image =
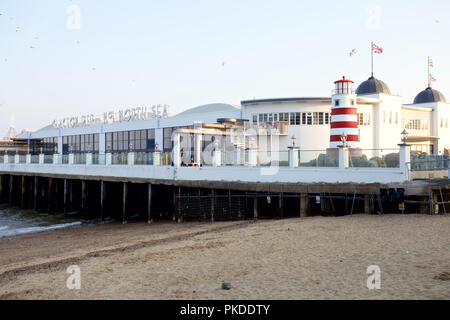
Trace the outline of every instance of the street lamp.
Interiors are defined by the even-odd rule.
[[[346,147],[347,147],[347,142],[346,144],[347,139],[347,135],[343,134],[345,133],[343,131],[340,137],[341,140],[343,145],[341,146]]]
[[[296,142],[296,138],[295,133],[293,136],[292,134],[291,140],[292,138],[293,147],[295,147]]]
[[[403,144],[406,145],[407,140],[408,136],[408,133],[405,128],[401,133],[402,139]]]

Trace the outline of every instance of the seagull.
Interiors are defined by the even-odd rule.
[[[223,68],[225,66],[225,62],[222,62],[221,66],[222,65]]]
[[[94,71],[97,69],[94,67],[91,69]]]
[[[440,20],[436,19],[435,21],[436,23],[440,23]]]
[[[34,47],[32,46],[28,47],[31,49],[34,49]]]
[[[352,49],[350,53],[349,54],[350,57],[354,55],[355,53],[356,55],[356,49]]]

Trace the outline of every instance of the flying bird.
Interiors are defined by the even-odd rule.
[[[223,68],[225,66],[225,62],[222,62],[221,66],[222,65]]]
[[[350,53],[349,54],[350,57],[356,54],[356,49],[352,49]]]

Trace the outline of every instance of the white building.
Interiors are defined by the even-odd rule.
[[[358,132],[360,148],[364,150],[397,148],[404,128],[409,133],[408,142],[412,144],[411,152],[425,152],[431,154],[449,153],[450,145],[450,106],[439,91],[429,88],[419,93],[412,104],[403,105],[400,96],[393,95],[383,81],[371,77],[358,86],[355,92],[351,91],[346,95],[335,94],[330,97],[307,97],[266,99],[242,101],[240,107],[227,104],[211,104],[192,108],[173,116],[164,118],[150,118],[146,115],[141,117],[136,110],[126,110],[130,116],[115,120],[83,121],[61,128],[55,123],[32,133],[23,133],[19,138],[28,139],[30,153],[57,153],[61,154],[78,153],[92,153],[151,152],[156,149],[169,152],[173,149],[172,133],[180,128],[193,130],[201,124],[201,128],[214,128],[222,131],[216,135],[225,139],[222,148],[227,149],[231,146],[242,148],[257,147],[248,140],[243,144],[238,144],[234,138],[228,139],[225,130],[232,119],[240,120],[236,123],[244,128],[244,133],[253,130],[252,135],[256,138],[257,146],[260,151],[287,152],[288,148],[294,144],[302,150],[318,150],[323,151],[330,148],[330,130],[332,107],[342,102],[356,108],[356,119],[359,127],[351,132]],[[201,134],[202,149],[216,140],[213,134],[200,131],[192,131],[191,147],[195,144],[193,136]],[[194,150],[189,148],[182,150],[189,153]]]

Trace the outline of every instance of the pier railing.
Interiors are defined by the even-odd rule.
[[[94,153],[62,154],[41,154],[37,155],[25,154],[16,155],[4,154],[0,155],[0,164],[47,165],[53,165],[118,166],[159,166],[188,167],[267,167],[340,169],[397,169],[408,177],[410,171],[427,170],[436,170],[448,168],[450,164],[450,156],[422,155],[410,155],[408,145],[401,145],[400,148],[382,149],[361,149],[342,147],[323,150],[300,150],[297,146],[289,147],[287,151],[264,151],[253,148],[245,148],[237,147],[233,150],[209,150],[196,154],[195,150],[188,153],[160,151],[146,152]]]

